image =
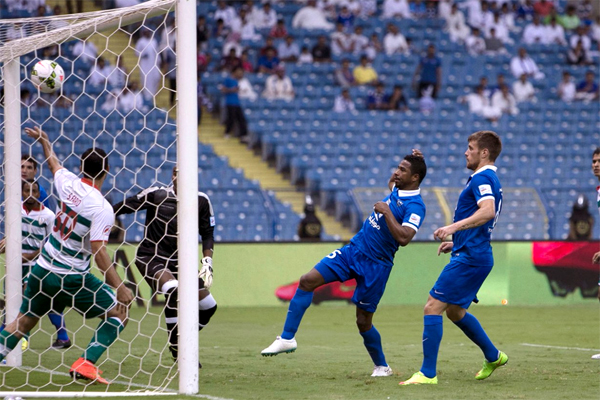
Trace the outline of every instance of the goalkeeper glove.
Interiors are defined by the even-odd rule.
[[[212,258],[207,256],[207,257],[202,258],[201,263],[202,261],[202,267],[199,273],[199,278],[203,279],[205,289],[209,289],[212,285],[213,277]]]

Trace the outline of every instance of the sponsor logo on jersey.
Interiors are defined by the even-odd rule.
[[[412,213],[409,219],[409,222],[417,226],[418,227],[420,223],[421,219],[421,218],[419,215]]]
[[[368,219],[370,225],[374,228],[378,230],[382,229],[381,228],[379,224],[377,222],[378,218],[376,213],[375,215],[371,215]]]
[[[485,185],[481,185],[478,187],[481,195],[483,196],[485,195],[492,194],[492,190],[490,185],[488,184],[483,184]]]
[[[397,200],[397,206],[399,207],[403,205],[403,202],[401,200]]]

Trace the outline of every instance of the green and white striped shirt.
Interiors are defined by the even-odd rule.
[[[57,211],[53,231],[45,245],[37,262],[43,268],[59,274],[85,274],[90,270],[91,246],[91,241],[107,241],[109,234],[114,222],[114,213],[111,205],[106,201],[98,188],[92,186],[92,182],[85,178],[81,179],[62,167],[54,174],[54,186],[59,197]]]
[[[54,221],[55,215],[51,210],[45,207],[40,203],[41,209],[28,211],[23,204],[21,209],[22,219],[22,254],[31,253],[39,250],[42,246],[47,237],[51,234]],[[31,260],[31,261],[23,263],[23,266],[31,266],[35,264],[35,260]]]

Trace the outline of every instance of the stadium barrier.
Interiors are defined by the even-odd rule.
[[[478,295],[480,305],[556,305],[585,303],[597,298],[598,266],[591,263],[591,254],[600,248],[600,241],[586,242],[498,242],[493,244],[495,261],[495,266]],[[214,284],[211,291],[218,300],[220,306],[276,306],[285,304],[274,295],[278,288],[294,283],[323,257],[343,244],[338,242],[318,243],[221,243],[216,246],[214,262]],[[424,304],[428,293],[439,274],[449,259],[448,255],[437,256],[437,243],[416,242],[398,251],[393,269],[381,305]],[[132,288],[138,287],[138,305],[151,299],[151,291],[134,266],[135,246],[125,245],[109,245],[110,249],[119,265],[119,270],[123,275],[125,264],[130,266],[127,279]],[[341,300],[349,298],[348,294],[331,295]],[[339,301],[326,301],[321,304],[343,304]],[[154,303],[163,301],[159,296],[153,299]],[[349,290],[341,286],[340,291]]]

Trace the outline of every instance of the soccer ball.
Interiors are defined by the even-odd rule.
[[[51,93],[61,89],[65,76],[63,68],[55,61],[47,60],[41,60],[34,65],[31,72],[31,80],[39,90],[45,93]]]

